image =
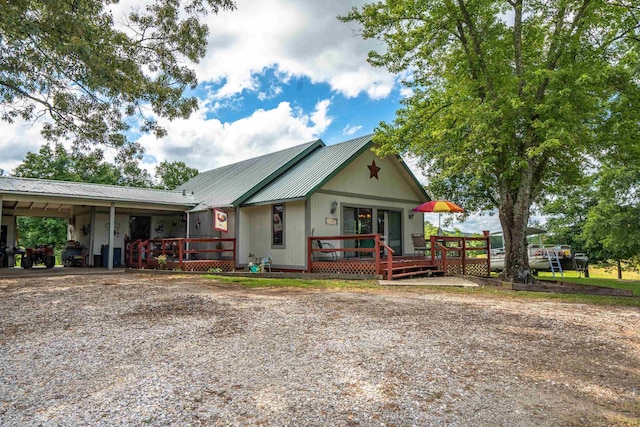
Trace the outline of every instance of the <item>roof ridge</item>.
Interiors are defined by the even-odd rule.
[[[245,162],[254,162],[260,159],[264,159],[265,157],[273,155],[284,152],[290,150],[298,149],[304,146],[310,146],[319,142],[322,144],[322,148],[327,145],[319,138],[315,139],[307,142],[268,153],[266,153],[256,157],[251,157],[244,160],[239,161],[203,171],[199,173],[202,174],[207,173],[213,171],[218,171],[223,169],[241,164]]]

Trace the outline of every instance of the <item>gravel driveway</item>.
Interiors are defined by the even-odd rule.
[[[234,426],[472,426],[640,425],[640,311],[636,308],[602,307],[438,292],[433,290],[396,288],[365,291],[343,291],[279,289],[244,289],[236,285],[218,284],[193,276],[119,275],[0,280],[0,426],[150,425],[155,426],[197,425]]]

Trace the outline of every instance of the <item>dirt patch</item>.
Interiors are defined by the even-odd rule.
[[[359,291],[262,288],[245,289],[238,285],[216,283],[194,276],[123,275],[0,280],[0,425],[355,425],[398,425],[639,426],[640,409],[640,311],[636,308],[608,307],[440,293],[433,290],[386,288]]]

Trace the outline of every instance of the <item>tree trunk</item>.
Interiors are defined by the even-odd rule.
[[[509,200],[504,201],[499,211],[499,216],[503,232],[504,239],[505,259],[505,268],[504,273],[507,279],[512,282],[524,283],[530,278],[531,274],[529,267],[526,234],[525,230],[528,222],[528,208],[523,212],[520,204],[514,204]]]
[[[529,218],[529,210],[532,203],[533,188],[536,184],[534,178],[534,168],[530,166],[524,169],[520,176],[520,185],[515,189],[510,188],[509,183],[503,182],[500,188],[500,198],[499,217],[503,231],[505,255],[505,266],[504,273],[506,279],[514,283],[525,283],[531,280],[532,274],[529,268],[526,229]]]
[[[618,258],[617,263],[617,267],[618,279],[622,279],[622,269],[621,262]]]

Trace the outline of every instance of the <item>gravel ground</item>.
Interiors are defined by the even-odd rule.
[[[193,276],[119,275],[0,280],[0,426],[216,425],[225,426],[485,426],[640,425],[640,309],[604,307],[446,293],[416,288],[397,288],[366,291],[342,291],[279,289],[244,289],[235,285],[219,284]]]

